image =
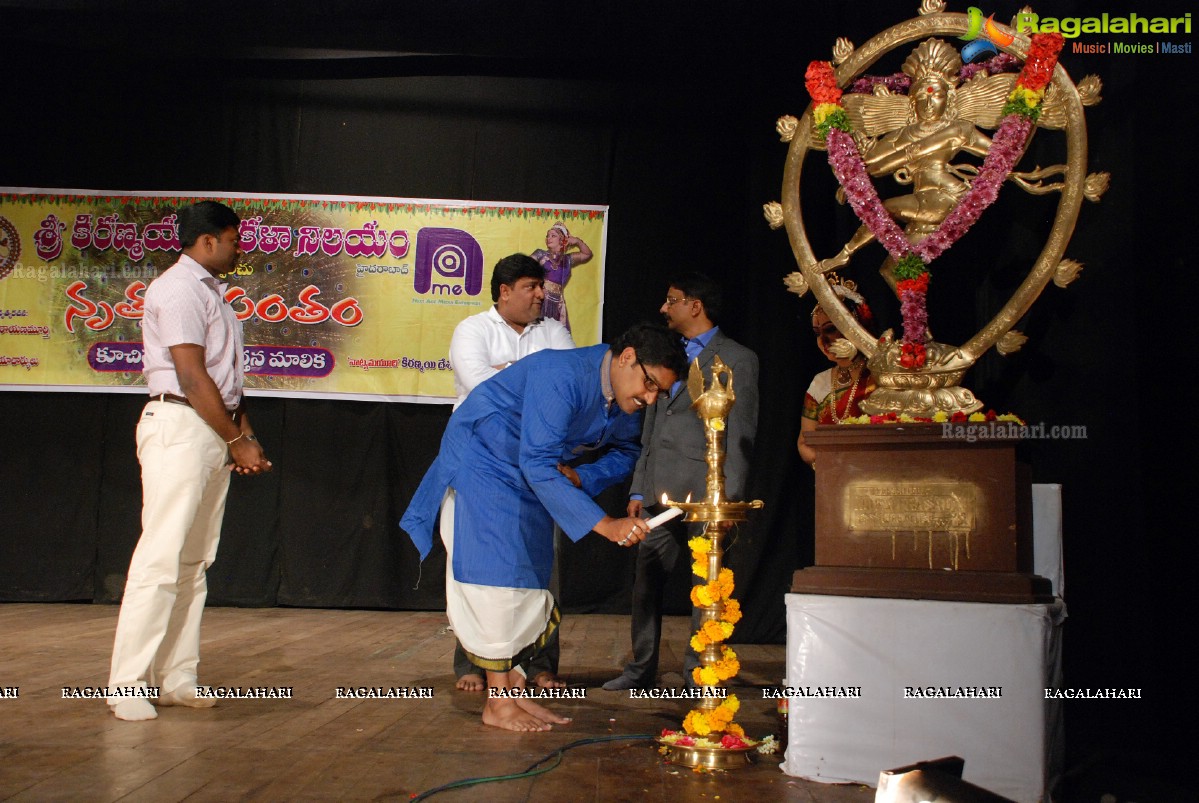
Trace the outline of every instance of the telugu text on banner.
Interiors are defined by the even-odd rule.
[[[545,248],[545,231],[559,220],[592,248],[594,259],[575,270],[565,291],[572,335],[579,346],[599,343],[607,208],[392,198],[265,196],[238,194],[181,194],[0,188],[0,389],[142,392],[140,322],[146,287],[179,257],[176,211],[199,200],[220,200],[239,213],[242,259],[227,280],[226,300],[244,323],[248,394],[403,401],[453,401],[455,395],[448,357],[449,342],[456,323],[491,306],[491,269],[502,256]]]

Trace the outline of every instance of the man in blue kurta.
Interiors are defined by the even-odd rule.
[[[622,547],[640,543],[646,532],[642,518],[611,518],[590,498],[632,472],[639,451],[640,411],[655,402],[661,388],[669,388],[682,372],[685,359],[677,337],[661,326],[638,325],[629,330],[614,345],[533,353],[478,386],[450,418],[438,455],[400,522],[424,559],[432,549],[434,523],[441,506],[440,530],[447,552],[447,615],[470,659],[485,670],[490,691],[483,712],[483,723],[518,731],[543,730],[567,721],[525,698],[507,695],[525,685],[519,664],[543,645],[557,625],[557,612],[548,588],[553,559],[553,521],[574,541],[593,531]],[[571,469],[566,464],[592,450],[607,450],[597,461]]]

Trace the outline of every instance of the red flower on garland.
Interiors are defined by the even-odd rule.
[[[901,292],[914,292],[926,294],[928,289],[930,275],[927,271],[912,279],[904,279],[897,282],[897,289]]]
[[[925,345],[922,343],[904,342],[902,346],[900,360],[901,366],[909,369],[921,367],[925,364],[927,358]]]
[[[721,747],[727,749],[739,749],[746,748],[749,746],[739,737],[733,734],[725,734],[721,740]]]
[[[964,423],[968,421],[968,417],[963,411],[957,411],[952,414],[950,418],[950,422],[955,423]]]
[[[1064,38],[1060,33],[1050,32],[1036,35],[1031,39],[1028,57],[1018,79],[1018,84],[1030,90],[1038,90],[1047,86],[1050,80],[1060,52],[1064,45]]]
[[[831,63],[823,61],[812,61],[805,73],[805,85],[811,97],[816,104],[826,103],[839,104],[842,96],[842,90],[838,88],[835,75]]]

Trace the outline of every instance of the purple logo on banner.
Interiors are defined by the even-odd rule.
[[[264,346],[247,345],[244,350],[245,374],[250,375],[272,375],[306,377],[312,378],[328,376],[332,372],[335,362],[333,354],[327,349],[316,347]]]
[[[139,342],[97,342],[90,347],[87,354],[88,363],[93,370],[101,372],[138,372],[142,371],[143,351],[143,344]]]
[[[482,289],[484,269],[482,250],[475,238],[467,232],[452,228],[421,228],[417,234],[417,241],[414,289],[420,295],[460,295],[477,296]]]

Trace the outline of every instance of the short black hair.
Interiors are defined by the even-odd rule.
[[[617,356],[627,348],[632,347],[642,365],[659,366],[672,372],[679,377],[683,376],[687,362],[684,348],[680,336],[660,324],[646,323],[638,323],[626,330],[609,348]]]
[[[719,321],[721,315],[723,303],[722,287],[705,274],[693,271],[679,274],[671,278],[668,285],[682,291],[687,298],[697,299],[703,303],[705,313],[710,320],[715,323]]]
[[[184,208],[178,211],[178,229],[181,248],[188,248],[194,245],[200,236],[207,234],[219,237],[227,228],[238,229],[241,221],[237,213],[224,204],[214,201],[202,201]]]
[[[519,279],[528,277],[544,281],[545,275],[545,268],[534,258],[526,254],[514,253],[501,259],[494,267],[491,279],[491,293],[493,302],[499,300],[501,285],[514,286]]]

